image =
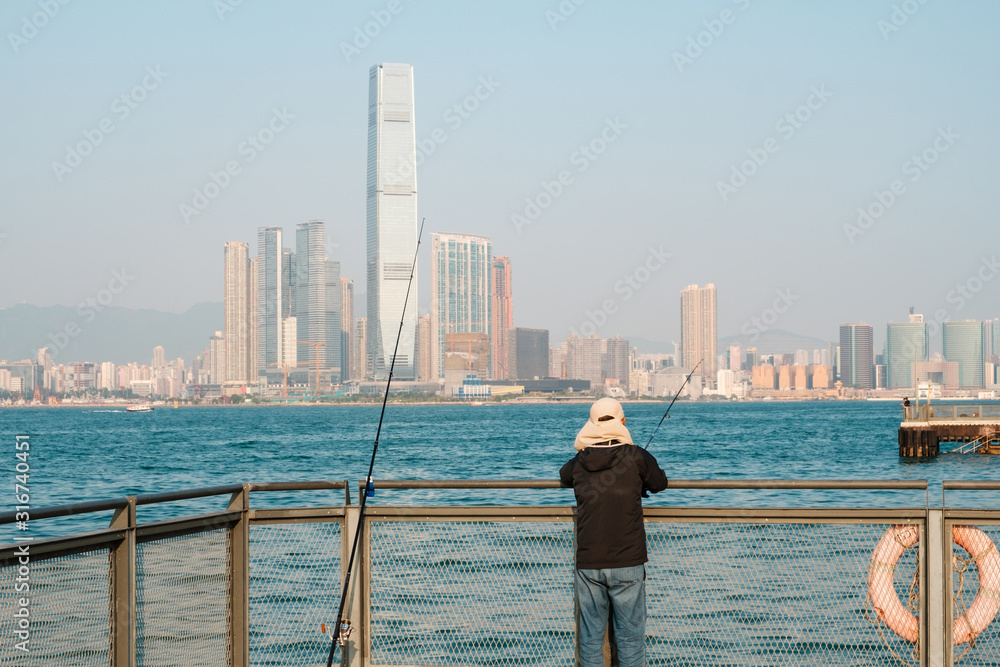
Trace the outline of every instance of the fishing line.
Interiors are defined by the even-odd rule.
[[[702,358],[690,372],[674,396],[660,421],[657,425],[644,448],[647,450],[658,430],[664,421],[669,418],[669,414],[670,410],[689,381],[694,373],[704,360]]]

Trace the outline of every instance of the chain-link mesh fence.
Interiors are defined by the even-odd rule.
[[[232,664],[229,652],[229,601],[232,583],[232,568],[228,531],[222,529],[138,543],[136,550],[136,664],[140,667],[216,667]]]
[[[647,590],[648,607],[647,642],[650,664],[779,666],[878,665],[919,664],[917,643],[906,641],[887,626],[869,599],[869,574],[877,548],[892,524],[848,523],[781,523],[773,520],[766,522],[699,523],[658,521],[647,523],[649,554]],[[885,596],[900,596],[899,603],[918,619],[920,615],[919,590],[911,591],[917,569],[917,549],[902,548],[895,569],[889,571],[890,590],[880,592]]]
[[[572,665],[574,656],[573,575],[573,524],[568,521],[468,521],[373,521],[370,525],[370,606],[371,652],[373,664],[398,665]]]
[[[29,556],[28,571],[19,573],[18,566],[2,567],[0,578],[0,665],[14,665],[28,667],[50,667],[60,665],[107,667],[111,662],[109,632],[111,625],[110,557],[108,549],[102,548],[93,551],[44,559]],[[15,645],[23,640],[16,635],[19,619],[13,615],[20,607],[19,598],[28,598],[29,628],[25,651]],[[17,590],[21,584],[27,584],[27,589]]]
[[[341,587],[341,522],[322,522],[278,524],[250,524],[249,595],[249,642],[250,664],[287,667],[317,665],[329,647],[329,639],[321,634],[321,623],[334,628]]]
[[[951,563],[953,573],[952,612],[952,645],[953,664],[965,667],[982,667],[1000,665],[1000,623],[994,622],[1000,609],[1000,555],[996,546],[1000,541],[1000,526],[965,523],[956,523],[949,526],[945,533],[952,538]]]

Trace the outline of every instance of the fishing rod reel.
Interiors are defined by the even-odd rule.
[[[331,632],[327,632],[326,624],[321,622],[321,631],[324,636],[330,636],[331,643],[335,642],[340,648],[344,648],[348,640],[350,635],[354,628],[350,621],[346,618],[341,621],[339,631],[335,636],[331,628]]]

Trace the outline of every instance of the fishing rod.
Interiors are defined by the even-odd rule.
[[[675,394],[666,411],[654,431],[651,435],[644,449],[648,449],[649,444],[650,444],[663,421],[669,418],[669,414],[670,410],[689,381],[694,373],[704,360],[702,359],[696,365],[687,376],[684,382]]]
[[[365,492],[361,494],[358,519],[347,569],[345,574],[339,608],[337,615],[337,630],[331,633],[331,644],[326,666],[331,667],[337,646],[343,649],[353,628],[350,621],[344,615],[344,611],[355,558],[363,523],[367,498],[374,493],[373,470],[384,416],[400,340],[405,318],[406,306],[412,285],[425,218],[421,222],[418,233],[417,246],[415,250],[398,332],[390,367],[385,392],[366,481]]]

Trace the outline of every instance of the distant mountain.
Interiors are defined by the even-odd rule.
[[[37,348],[48,346],[56,363],[83,361],[150,364],[154,346],[163,345],[167,360],[182,357],[187,365],[206,348],[213,333],[223,329],[223,303],[199,303],[180,314],[145,309],[137,310],[118,307],[106,307],[100,312],[63,306],[40,307],[28,305],[17,305],[0,311],[0,358],[10,361],[25,359],[37,360]]]

